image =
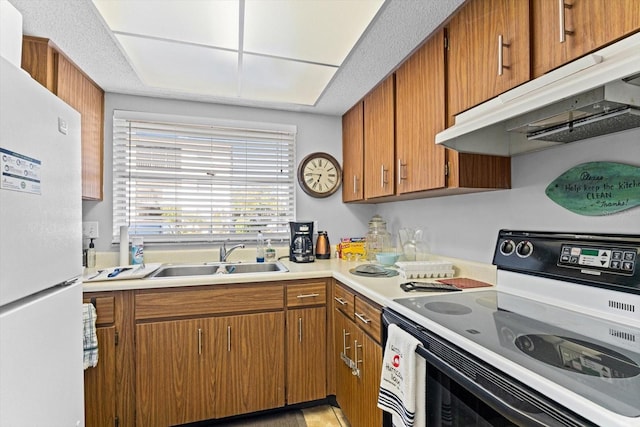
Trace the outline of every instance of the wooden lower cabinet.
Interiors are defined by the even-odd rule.
[[[136,325],[137,350],[136,355],[136,426],[166,426],[190,422],[214,417],[213,392],[213,379],[211,363],[213,355],[203,349],[199,341],[203,333],[213,337],[213,321],[209,319],[160,322]]]
[[[84,294],[83,303],[92,303],[96,309],[96,332],[99,350],[98,355],[98,362],[95,367],[90,367],[84,370],[84,389],[85,423],[86,427],[114,427],[119,421],[117,403],[117,360],[116,356],[117,346],[116,308],[120,303],[120,299],[108,293]]]
[[[117,414],[116,409],[116,373],[115,340],[116,330],[115,326],[97,328],[97,337],[99,345],[99,361],[96,367],[86,369],[84,372],[84,384],[85,392],[84,396],[85,408],[85,425],[88,427],[101,427],[99,426],[111,427],[116,425]]]
[[[287,404],[293,404],[327,398],[327,371],[326,352],[322,350],[326,347],[326,307],[296,309],[287,311]]]
[[[93,303],[98,311],[97,326],[99,349],[98,366],[85,370],[85,426],[90,427],[168,426],[222,418],[282,407],[326,398],[330,391],[328,374],[327,307],[328,279],[309,279],[283,282],[228,284],[84,293],[84,301]]]
[[[376,427],[382,425],[382,411],[376,406],[382,362],[382,347],[358,327],[354,322],[339,310],[334,310],[334,336],[336,383],[336,400],[352,427]],[[356,363],[357,371],[348,366],[343,360],[348,358]]]
[[[279,312],[169,321],[140,324],[136,326],[137,351],[136,360],[136,424],[140,426],[167,426],[252,412],[284,406],[284,314]]]
[[[284,327],[284,312],[275,312],[225,317],[216,320],[219,332],[216,347],[220,349],[220,337],[223,345],[222,353],[214,360],[216,381],[214,385],[215,397],[216,418],[281,407],[285,405]]]

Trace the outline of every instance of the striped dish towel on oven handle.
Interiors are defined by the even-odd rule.
[[[391,323],[388,328],[388,336],[384,351],[380,384],[377,406],[382,409],[392,414],[393,427],[411,427],[416,426],[421,427],[425,425],[424,411],[425,393],[426,361],[415,352],[420,344],[419,340],[409,334],[396,325]]]

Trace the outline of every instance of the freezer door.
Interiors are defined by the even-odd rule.
[[[81,283],[63,288],[59,287],[28,298],[19,303],[0,308],[0,426],[28,427],[35,426],[84,426],[82,316],[82,302]]]
[[[0,57],[0,161],[2,165],[0,178],[0,306],[82,274],[82,235],[80,114],[44,88],[22,70]]]

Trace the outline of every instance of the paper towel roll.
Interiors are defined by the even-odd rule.
[[[120,226],[120,251],[119,264],[120,266],[129,265],[129,243],[128,226]]]

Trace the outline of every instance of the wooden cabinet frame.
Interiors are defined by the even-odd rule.
[[[382,333],[381,308],[341,283],[334,281],[333,290],[333,354],[331,358],[335,372],[335,391],[336,399],[343,412],[353,427],[374,427],[382,425],[383,413],[377,406],[377,400],[382,362]],[[344,361],[349,361],[353,366],[348,366]]]
[[[325,398],[332,392],[333,380],[327,375],[332,371],[327,363],[329,352],[327,298],[331,293],[328,279],[307,279],[288,281],[103,292],[84,292],[84,301],[95,301],[99,313],[98,326],[100,359],[96,370],[86,372],[87,416],[91,425],[110,426],[161,425],[234,415]],[[144,400],[144,395],[154,382],[165,381],[164,385],[155,385],[165,391],[178,386],[183,399],[172,399],[171,413],[179,415],[174,418],[156,414],[154,405],[161,401]],[[184,377],[207,378],[204,382],[192,381],[173,384],[159,372],[164,369],[174,370]],[[229,358],[224,358],[230,336],[232,351],[237,347],[240,352]],[[297,326],[301,323],[303,342],[301,347],[293,349],[291,342],[300,343]],[[136,369],[136,363],[153,367],[147,372]],[[271,391],[255,395],[255,389]],[[105,343],[114,341],[118,343],[109,348]],[[182,336],[186,340],[176,346]],[[152,414],[142,422],[144,414]]]

